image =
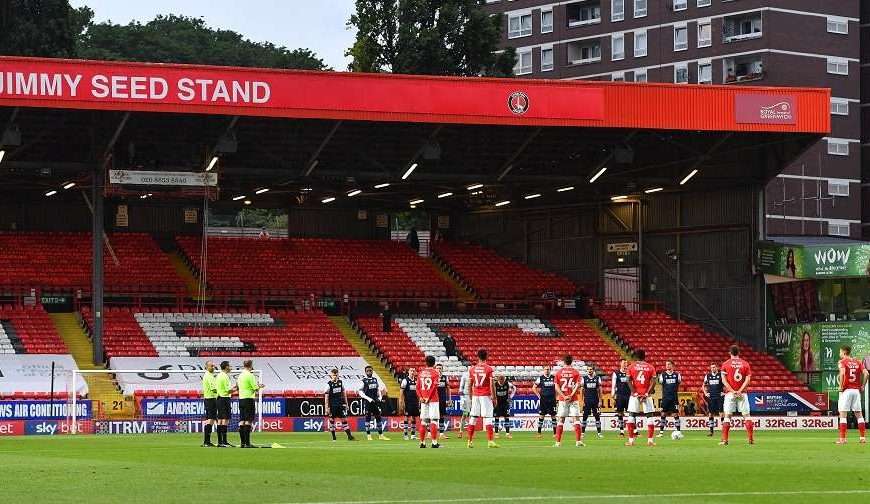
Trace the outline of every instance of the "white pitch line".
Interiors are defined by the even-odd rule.
[[[600,499],[681,498],[773,496],[822,495],[851,495],[870,494],[870,489],[858,489],[854,490],[815,490],[793,491],[759,491],[737,492],[687,493],[654,494],[558,495],[465,498],[443,499],[413,499],[391,500],[343,501],[300,501],[288,502],[279,504],[392,504],[415,503],[419,504],[452,503],[502,502],[509,501],[522,501],[529,502],[550,500],[571,501],[580,501]]]

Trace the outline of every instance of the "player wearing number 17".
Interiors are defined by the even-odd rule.
[[[495,396],[495,391],[493,377],[493,368],[486,363],[488,353],[484,348],[477,351],[478,363],[470,368],[468,374],[471,387],[471,404],[470,421],[467,429],[468,435],[467,448],[473,448],[473,438],[477,420],[482,417],[487,433],[488,447],[497,449],[498,445],[494,442],[493,415],[493,404]]]
[[[750,406],[748,396],[746,392],[751,380],[751,368],[749,363],[739,357],[739,348],[735,345],[730,348],[731,358],[724,362],[721,368],[725,376],[724,382],[726,393],[724,401],[724,407],[725,419],[722,426],[722,439],[719,445],[729,445],[729,433],[731,425],[731,416],[738,412],[743,416],[745,428],[748,436],[749,444],[754,444],[754,425],[750,417]]]
[[[648,446],[655,446],[654,438],[655,432],[655,405],[651,396],[654,392],[656,372],[654,367],[645,361],[645,350],[636,350],[635,355],[637,360],[629,366],[628,371],[631,394],[628,406],[629,417],[627,421],[628,439],[625,446],[633,446],[637,435],[636,429],[637,417],[641,412],[646,416]]]
[[[854,412],[857,420],[859,432],[859,443],[866,443],[866,425],[863,417],[861,405],[860,392],[867,382],[868,372],[859,360],[851,357],[851,347],[845,346],[840,349],[839,373],[838,377],[839,389],[838,409],[839,413],[839,438],[836,444],[846,444],[847,416],[850,411]]]
[[[431,433],[431,448],[439,448],[439,431],[438,427],[440,416],[440,405],[438,388],[440,373],[435,367],[435,356],[426,356],[426,367],[419,372],[416,384],[416,392],[418,396],[420,405],[420,422],[418,428],[420,443],[420,448],[426,448],[425,438],[427,430]]]

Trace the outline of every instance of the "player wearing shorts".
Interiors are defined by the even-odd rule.
[[[348,441],[354,441],[349,423],[347,421],[348,403],[346,391],[342,381],[339,377],[337,368],[330,369],[330,379],[328,383],[324,394],[325,410],[327,417],[329,417],[329,430],[331,434],[333,443],[336,441],[336,430],[345,430]]]
[[[495,385],[496,403],[494,411],[494,417],[495,437],[499,437],[499,420],[500,418],[508,439],[512,438],[510,431],[510,403],[517,389],[509,379],[503,375],[497,377]]]
[[[202,447],[214,447],[215,445],[211,443],[211,434],[217,421],[217,400],[218,394],[216,380],[214,374],[215,364],[211,361],[205,362],[205,369],[202,379],[203,397],[206,416],[204,424],[204,439]]]
[[[537,438],[541,438],[541,433],[545,416],[549,415],[551,418],[553,434],[555,438],[556,430],[556,391],[555,376],[551,374],[551,366],[545,366],[543,375],[539,376],[533,384],[533,392],[539,397],[539,406],[538,411],[539,417],[537,431]]]
[[[420,408],[420,422],[418,428],[420,443],[420,448],[426,448],[426,432],[430,432],[432,448],[439,448],[439,426],[440,412],[438,387],[441,373],[435,368],[435,356],[426,356],[426,367],[421,370],[417,378],[416,391]]]
[[[383,434],[382,417],[382,411],[384,406],[383,393],[384,391],[378,379],[373,374],[373,368],[367,365],[364,370],[366,376],[362,378],[361,387],[358,392],[359,396],[365,401],[364,405],[365,409],[365,425],[367,440],[372,441],[371,428],[373,420],[380,440],[390,440]]]
[[[575,432],[575,446],[585,446],[582,439],[582,430],[580,422],[580,410],[578,402],[581,383],[581,375],[579,371],[571,366],[574,358],[570,355],[565,355],[563,359],[564,365],[556,372],[555,377],[558,403],[557,416],[556,441],[553,447],[560,447],[564,428],[565,418],[570,416],[573,420],[573,424]]]
[[[628,406],[629,418],[627,422],[628,440],[625,446],[633,446],[637,436],[636,427],[638,414],[642,413],[646,416],[647,430],[648,435],[647,440],[648,446],[655,446],[654,438],[655,434],[655,424],[651,419],[655,417],[655,407],[652,395],[655,389],[656,372],[654,367],[645,361],[645,350],[636,350],[635,355],[637,360],[628,367],[629,385],[631,393]]]
[[[619,360],[619,368],[612,373],[611,380],[611,397],[614,398],[620,436],[624,436],[626,427],[625,418],[625,414],[631,394],[631,390],[629,385],[628,368],[628,362],[624,359]]]
[[[473,448],[473,440],[477,419],[482,418],[487,433],[488,447],[493,448],[500,447],[493,441],[494,433],[492,421],[495,392],[493,377],[493,368],[486,363],[488,353],[484,348],[477,351],[478,363],[470,368],[468,373],[471,389],[471,404],[470,419],[467,430],[468,435],[467,448]]]
[[[231,417],[231,396],[235,389],[229,374],[231,369],[229,361],[222,361],[220,364],[220,371],[215,379],[217,391],[217,421],[218,447],[234,447],[234,445],[230,444],[227,437],[229,421]]]
[[[582,378],[584,402],[582,420],[582,431],[584,436],[588,425],[588,419],[590,415],[594,416],[596,428],[598,438],[602,438],[602,428],[599,408],[601,399],[601,380],[592,366],[587,366],[587,374]]]
[[[731,357],[721,366],[725,378],[724,382],[726,393],[723,403],[725,418],[722,428],[722,439],[719,444],[725,446],[729,444],[729,433],[731,425],[731,416],[738,412],[744,417],[744,424],[750,444],[754,444],[754,425],[750,417],[750,407],[747,390],[751,380],[751,368],[749,363],[739,357],[739,347],[732,345],[729,352]]]
[[[460,404],[461,414],[458,429],[458,437],[461,439],[467,427],[469,419],[471,406],[471,396],[470,381],[468,373],[463,373],[460,377],[459,389],[460,395]]]
[[[438,388],[440,416],[439,435],[439,439],[448,439],[447,432],[449,425],[450,419],[447,413],[447,407],[450,401],[451,394],[450,391],[450,387],[448,378],[444,372],[442,363],[437,363],[435,368],[439,373],[440,379],[439,377]]]
[[[416,439],[416,426],[420,413],[420,406],[419,399],[416,392],[417,383],[416,368],[410,368],[406,377],[401,382],[400,387],[402,392],[399,403],[400,410],[403,410],[405,414],[403,428],[403,440]]]
[[[681,425],[679,413],[679,402],[678,398],[679,388],[682,382],[681,374],[675,370],[675,364],[672,360],[666,361],[666,370],[661,373],[659,377],[659,381],[662,386],[662,408],[660,414],[660,431],[657,437],[663,437],[667,422],[667,415],[672,413],[675,423],[675,431],[681,431]]]
[[[240,448],[258,448],[251,443],[251,434],[256,414],[255,398],[260,389],[264,388],[263,384],[259,383],[253,372],[253,364],[252,360],[245,360],[243,363],[243,368],[238,378],[237,383],[239,398],[239,406],[240,418],[239,422]]]
[[[859,360],[851,357],[851,346],[843,346],[840,350],[839,373],[838,377],[839,391],[838,407],[839,415],[839,438],[835,444],[845,444],[847,432],[847,416],[850,411],[854,413],[857,420],[859,432],[859,443],[866,443],[866,425],[862,414],[860,392],[864,387],[868,378],[868,372]]]
[[[708,426],[709,430],[708,437],[712,437],[714,432],[715,424],[715,417],[719,415],[720,424],[724,423],[723,412],[724,389],[722,373],[716,363],[711,363],[709,373],[705,374],[703,381],[704,396],[707,400],[708,412]]]

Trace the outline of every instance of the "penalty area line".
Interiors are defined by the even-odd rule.
[[[281,504],[390,504],[413,503],[421,504],[450,503],[475,503],[519,501],[530,502],[553,500],[562,501],[582,501],[600,499],[666,498],[734,497],[769,496],[828,495],[833,496],[870,494],[870,489],[858,489],[854,490],[811,490],[789,491],[764,491],[688,493],[646,494],[607,494],[585,495],[558,495],[495,497],[432,499],[371,500],[359,501],[299,501],[280,503]]]

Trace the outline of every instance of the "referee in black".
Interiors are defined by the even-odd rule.
[[[204,438],[203,447],[214,447],[215,445],[211,443],[211,434],[217,421],[217,399],[218,395],[216,379],[214,375],[215,364],[211,361],[205,362],[205,371],[202,378],[202,386],[205,409]]]

